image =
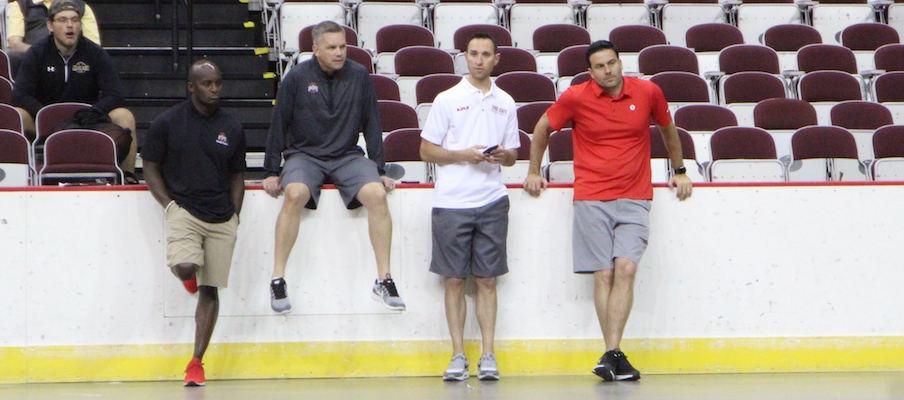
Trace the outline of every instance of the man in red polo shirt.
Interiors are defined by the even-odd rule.
[[[615,46],[607,41],[597,41],[589,46],[587,54],[592,80],[567,89],[538,121],[533,133],[529,174],[523,186],[532,196],[538,196],[548,183],[540,174],[540,163],[547,146],[549,134],[573,122],[574,174],[573,268],[575,273],[593,273],[595,306],[607,349],[592,372],[607,381],[640,379],[640,373],[629,363],[619,347],[633,301],[633,285],[638,264],[645,250],[649,234],[649,211],[653,193],[650,160],[649,125],[651,118],[661,131],[674,169],[667,186],[677,189],[677,197],[683,201],[691,195],[692,183],[685,173],[680,141],[662,90],[653,83],[645,80],[622,76],[622,64]]]

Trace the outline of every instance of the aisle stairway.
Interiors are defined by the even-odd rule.
[[[187,35],[188,1],[177,0],[177,29],[175,34],[179,51],[173,52],[173,2],[148,0],[91,0],[90,3],[98,18],[103,46],[113,58],[120,75],[129,107],[136,116],[140,149],[151,121],[169,107],[187,97],[186,83],[187,67],[196,59],[207,58],[217,63],[223,72],[224,84],[222,107],[231,112],[243,123],[248,140],[249,152],[249,179],[260,179],[261,153],[265,145],[269,120],[277,84],[274,73],[275,67],[269,60],[259,12],[249,11],[249,5],[238,0],[194,0],[191,12],[193,21],[192,60],[188,60]]]

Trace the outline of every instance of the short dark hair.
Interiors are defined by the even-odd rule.
[[[589,45],[586,52],[586,56],[588,64],[590,64],[590,58],[592,54],[602,51],[612,49],[615,53],[617,58],[619,57],[619,53],[617,47],[612,43],[608,41],[604,40],[599,40]]]
[[[327,20],[319,23],[312,28],[312,41],[316,44],[324,33],[331,33],[344,32],[343,27],[336,22]]]
[[[493,45],[493,50],[494,54],[498,52],[498,46],[494,38],[488,34],[483,32],[476,32],[470,35],[466,43],[466,51],[468,46],[472,40],[477,39],[487,39],[491,41]]]

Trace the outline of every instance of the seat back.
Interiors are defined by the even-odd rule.
[[[76,112],[80,110],[89,108],[90,104],[66,102],[68,103],[56,103],[45,106],[39,110],[35,118],[36,130],[36,135],[35,144],[39,145],[42,144],[58,125],[64,121],[73,117]]]
[[[791,136],[791,151],[793,160],[801,160],[819,158],[840,158],[857,159],[858,155],[856,142],[852,134],[846,129],[835,126],[808,126],[798,130]]]
[[[418,46],[435,47],[435,42],[433,33],[428,29],[418,25],[400,24],[394,24],[392,25],[387,25],[377,31],[376,36],[376,49],[377,53],[392,52],[396,52],[403,48],[411,46]]]
[[[769,130],[795,130],[806,126],[817,125],[817,114],[815,109],[812,105],[805,101],[797,99],[775,98],[761,101],[755,106],[753,111],[754,123],[756,127]]]
[[[757,71],[772,74],[781,74],[777,52],[771,48],[763,45],[745,44],[738,44],[727,47],[720,51],[719,56],[720,71],[729,74],[733,74],[746,71]]]
[[[417,83],[415,88],[417,104],[432,103],[436,96],[440,93],[456,85],[461,82],[462,77],[454,74],[434,74],[422,77]]]
[[[781,24],[770,27],[766,30],[763,37],[763,44],[774,49],[776,52],[796,52],[803,47],[810,44],[822,44],[820,33],[814,28],[808,25],[800,24]]]
[[[798,98],[810,102],[837,102],[849,100],[862,100],[863,96],[862,88],[857,78],[845,72],[828,70],[821,70],[807,73],[800,78],[798,86],[799,95]]]
[[[876,69],[884,70],[887,72],[891,72],[904,71],[904,44],[899,44],[887,44],[880,47],[874,52],[874,61]]]
[[[549,138],[548,143],[549,162],[551,163],[559,161],[573,161],[574,157],[573,152],[572,129],[566,128],[553,133]]]
[[[0,129],[6,129],[15,131],[24,134],[24,124],[21,115],[12,105],[0,103]]]
[[[420,138],[421,129],[413,128],[407,129],[400,129],[390,132],[384,139],[383,143],[385,161],[390,162],[415,161],[422,161],[420,153],[421,136]]]
[[[376,93],[378,100],[388,100],[401,101],[400,93],[398,84],[391,78],[387,76],[378,74],[371,74],[370,77]]]
[[[532,134],[536,124],[549,107],[554,103],[550,101],[543,101],[539,102],[535,102],[523,104],[517,108],[517,118],[520,130],[527,133]]]
[[[375,69],[374,60],[370,52],[357,46],[353,46],[349,45],[346,49],[347,49],[347,59],[358,63],[365,67],[370,74],[374,73]]]
[[[520,48],[512,47],[498,47],[497,50],[500,56],[500,60],[495,66],[491,74],[493,76],[497,76],[508,72],[517,71],[537,72],[537,64],[535,56],[528,51]]]
[[[843,71],[852,74],[857,73],[857,63],[856,58],[851,50],[843,46],[828,44],[811,44],[803,47],[798,51],[797,62],[798,60],[798,67],[801,71],[808,72],[823,70],[830,70]]]
[[[454,33],[454,48],[463,53],[467,51],[468,40],[474,33],[485,33],[492,37],[498,46],[513,46],[512,36],[508,30],[501,26],[493,24],[473,24],[458,28]]]
[[[872,178],[877,181],[899,181],[904,180],[904,125],[893,125],[883,127],[875,131],[872,137],[872,144],[874,156],[874,162],[870,165]]]
[[[848,26],[840,32],[840,41],[843,46],[855,51],[875,51],[880,47],[887,44],[900,44],[900,39],[898,33],[895,29],[886,24],[874,22],[869,23],[856,23]]]
[[[766,160],[777,159],[775,144],[773,138],[763,129],[752,127],[726,127],[716,131],[710,139],[710,145],[713,161],[737,159]]]
[[[423,161],[420,156],[421,133],[421,129],[406,129],[394,130],[384,137],[384,154],[386,162],[390,162],[400,165],[405,171],[400,180],[404,182],[426,183],[433,181],[433,177],[431,165]]]
[[[11,65],[9,57],[6,51],[0,51],[0,77],[4,78],[11,81],[16,77],[12,77]]]
[[[833,106],[830,111],[830,116],[832,125],[849,129],[863,129],[874,130],[884,126],[894,124],[891,111],[883,105],[879,103],[857,100],[841,102]]]
[[[12,104],[12,100],[13,84],[10,79],[0,77],[0,103],[5,104]]]
[[[533,37],[533,48],[538,51],[543,52],[559,52],[569,47],[579,45],[589,45],[591,42],[590,34],[586,29],[580,26],[572,24],[549,24],[538,27],[534,30]]]
[[[674,113],[674,120],[677,127],[690,131],[698,131],[713,132],[723,127],[738,126],[738,122],[734,113],[729,109],[720,105],[710,104],[690,104],[678,108]]]
[[[85,129],[69,129],[56,132],[48,136],[44,146],[44,162],[39,178],[43,185],[48,179],[82,179],[111,178],[118,183],[123,182],[123,174],[117,163],[117,157],[115,144],[109,136],[102,132]]]
[[[872,139],[873,151],[875,159],[889,158],[893,157],[900,158],[904,158],[904,125],[892,125],[878,128],[873,135]]]
[[[686,47],[693,50],[698,53],[703,52],[718,52],[729,46],[744,43],[743,33],[736,27],[726,23],[704,23],[690,27],[686,33]]]
[[[650,80],[658,85],[662,90],[666,98],[669,103],[678,102],[689,102],[710,103],[710,91],[709,86],[701,76],[695,73],[666,71],[652,76]]]
[[[589,68],[589,64],[587,60],[586,53],[589,46],[587,45],[575,45],[562,50],[557,57],[557,69],[559,77],[566,77],[578,75],[583,72],[587,72]]]
[[[395,73],[401,76],[424,76],[434,74],[454,74],[454,64],[452,56],[448,53],[440,49],[434,47],[420,46],[411,46],[403,48],[396,52],[394,61],[395,67]]]
[[[645,25],[633,24],[615,27],[609,34],[609,41],[616,45],[620,53],[638,53],[649,46],[660,45],[666,45],[667,41],[664,32],[655,26]]]
[[[662,72],[671,71],[677,71],[686,72],[694,74],[700,74],[700,68],[696,54],[691,50],[684,47],[669,45],[655,45],[642,49],[638,56],[639,73],[651,76]]]
[[[556,89],[552,80],[546,76],[538,73],[518,71],[503,74],[496,78],[496,85],[510,95],[518,103],[526,103],[540,101],[556,101]]]
[[[27,138],[21,133],[16,131],[5,129],[0,129],[0,172],[4,173],[0,177],[0,187],[19,186],[27,186],[31,179],[33,173],[32,166],[32,156],[30,144]]]
[[[888,72],[878,76],[872,82],[875,96],[875,100],[881,103],[888,102],[904,102],[904,71],[896,71],[892,72]]]
[[[378,105],[380,116],[382,131],[386,133],[405,128],[419,128],[418,117],[415,109],[408,105],[399,101],[379,100]]]

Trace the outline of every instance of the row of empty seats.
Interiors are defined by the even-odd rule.
[[[83,129],[56,130],[60,123],[72,117],[76,111],[89,108],[90,104],[78,103],[59,103],[48,105],[39,110],[36,119],[36,138],[29,142],[24,133],[24,125],[20,114],[11,105],[0,103],[0,135],[4,136],[3,143],[0,147],[0,164],[6,177],[0,181],[0,186],[20,186],[26,184],[40,184],[50,181],[67,180],[90,181],[98,179],[119,183],[123,183],[123,172],[118,165],[115,143],[108,135],[98,131]]]
[[[899,181],[904,179],[904,125],[889,125],[880,128],[870,135],[870,145],[874,158],[865,162],[859,161],[857,140],[849,130],[836,126],[807,126],[791,131],[788,136],[788,156],[782,157],[777,153],[774,135],[763,128],[730,126],[717,129],[709,137],[709,160],[699,164],[693,134],[682,128],[678,129],[684,151],[683,157],[693,181],[728,182],[839,181]],[[420,129],[400,129],[387,134],[384,144],[387,162],[403,165],[406,173],[402,182],[433,182],[436,178],[431,165],[422,161],[419,154]],[[573,183],[573,147],[570,127],[551,134],[548,151],[544,158],[543,172],[551,183]],[[652,181],[661,183],[668,180],[671,168],[667,151],[658,128],[650,126]],[[530,140],[522,130],[522,146],[515,166],[503,168],[504,182],[511,184],[520,184],[526,176],[529,157]]]
[[[685,32],[696,24],[716,22],[733,25],[742,30],[746,43],[755,43],[768,27],[788,22],[814,26],[826,43],[835,40],[836,33],[846,26],[861,22],[885,23],[904,33],[903,6],[889,3],[853,1],[843,5],[836,1],[811,2],[777,1],[720,1],[712,0],[686,1],[653,1],[645,3],[641,0],[614,1],[602,0],[581,2],[555,1],[384,1],[336,1],[290,1],[263,2],[269,35],[279,48],[295,48],[293,34],[306,26],[325,20],[332,20],[351,27],[361,35],[360,45],[376,50],[379,29],[387,25],[398,24],[418,25],[430,29],[436,36],[436,45],[451,49],[455,30],[463,26],[473,24],[496,24],[512,32],[515,46],[529,49],[536,48],[533,33],[537,27],[550,24],[571,24],[585,28],[594,38],[607,38],[612,29],[623,25],[640,24],[654,26],[663,30],[671,44],[684,46]]]

